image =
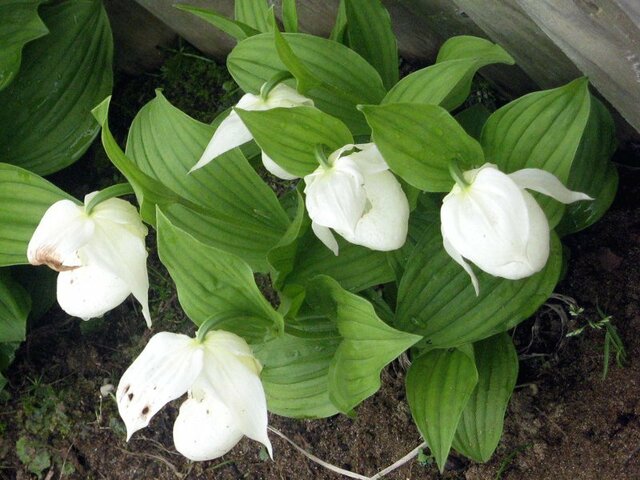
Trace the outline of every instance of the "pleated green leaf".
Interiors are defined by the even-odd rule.
[[[0,90],[4,89],[13,79],[19,70],[21,64],[23,47],[29,42],[46,35],[49,31],[38,15],[38,7],[41,2],[40,0],[5,0],[0,6],[0,44],[2,48],[0,52]]]
[[[477,140],[480,140],[482,130],[491,113],[489,109],[482,104],[478,103],[456,114],[454,118],[456,119],[468,134]]]
[[[269,260],[272,267],[272,271],[276,273],[274,284],[277,289],[282,290],[288,285],[305,285],[312,279],[318,275],[327,275],[333,278],[345,289],[353,292],[357,292],[373,286],[389,282],[394,279],[394,274],[389,263],[385,252],[374,251],[361,246],[350,244],[336,234],[340,254],[336,257],[315,235],[311,229],[309,219],[299,219],[296,233],[289,232],[287,240],[269,253]]]
[[[459,349],[445,350],[439,349],[430,351],[413,360],[406,377],[407,398],[415,423],[428,445],[441,472],[443,471],[462,413],[478,381],[478,376],[471,347],[467,345],[463,350]]]
[[[186,205],[167,206],[164,210],[165,215],[176,225],[206,244],[228,251],[241,257],[257,271],[267,271],[266,253],[277,243],[288,227],[289,220],[273,192],[252,168],[238,149],[229,152],[208,165],[192,173],[188,173],[199,158],[213,134],[213,127],[195,120],[170,104],[161,93],[157,91],[156,98],[143,107],[134,120],[129,131],[126,154],[142,172],[188,201],[203,208],[193,209]]]
[[[489,117],[482,131],[481,141],[487,161],[495,164],[506,174],[525,168],[539,168],[551,172],[566,185],[571,171],[572,165],[590,115],[590,98],[587,79],[581,78],[559,88],[532,93],[515,100],[496,111]],[[546,196],[534,194],[547,215],[552,228],[559,222],[565,206]]]
[[[478,462],[485,462],[489,460],[496,448],[502,434],[505,411],[514,389],[518,374],[518,356],[510,336],[506,333],[502,333],[473,344],[476,366],[478,373],[478,382],[470,397],[462,414],[453,442],[453,449]]]
[[[26,329],[26,322],[31,306],[30,296],[22,286],[12,278],[8,269],[2,268],[0,271],[0,343],[13,342],[20,342],[25,339]]]
[[[346,32],[349,47],[359,54],[373,66],[378,71],[386,88],[390,88],[398,82],[399,75],[398,52],[396,38],[392,28],[390,15],[386,9],[379,0],[346,0],[345,5],[347,21]]]
[[[234,20],[207,9],[181,4],[176,4],[174,8],[188,12],[206,21],[215,27],[239,41],[259,33],[259,31],[252,27],[240,21]]]
[[[380,386],[380,373],[381,369],[422,338],[418,336],[396,330],[386,324],[377,316],[373,307],[366,299],[345,291],[333,278],[326,276],[318,276],[307,285],[307,302],[322,309],[324,314],[334,321],[343,339],[334,355],[329,372],[329,396],[334,405],[343,413],[350,413],[354,407],[377,391]]]
[[[436,223],[426,227],[424,235],[407,261],[407,266],[398,288],[398,304],[394,327],[424,336],[427,344],[433,347],[446,348],[477,341],[511,328],[532,314],[549,298],[559,279],[562,262],[562,248],[556,234],[551,233],[551,252],[545,268],[532,276],[516,281],[491,276],[474,267],[479,282],[480,292],[477,297],[468,275],[443,249],[440,225]]]
[[[260,32],[270,32],[269,15],[269,6],[265,0],[235,0],[235,20],[243,23]]]
[[[332,151],[354,141],[347,126],[339,120],[313,107],[301,106],[292,108],[279,108],[261,111],[247,111],[236,109],[238,114],[252,134],[256,142],[265,153],[286,171],[297,176],[302,177],[313,172],[319,165],[315,155],[316,145],[326,145]]]
[[[176,285],[181,306],[192,321],[198,325],[211,318],[218,317],[222,320],[214,327],[234,332],[252,343],[259,343],[282,334],[283,320],[262,295],[256,285],[251,268],[240,258],[229,253],[201,243],[189,234],[173,225],[159,208],[157,215],[158,223],[158,251],[160,259],[167,268]]]
[[[295,55],[321,85],[307,94],[319,109],[338,118],[348,125],[354,135],[365,135],[369,133],[369,129],[362,115],[355,107],[360,104],[378,104],[386,93],[378,72],[355,52],[336,42],[309,35],[297,33],[283,33],[282,36]],[[242,89],[247,92],[257,93],[262,85],[279,72],[287,69],[277,53],[273,34],[260,34],[242,41],[233,50],[228,57],[227,65],[231,74]]]
[[[111,97],[109,96],[93,109],[92,113],[102,128],[101,135],[101,140],[104,150],[113,164],[126,178],[134,190],[140,209],[140,214],[143,220],[151,225],[155,225],[156,205],[166,206],[182,202],[196,207],[198,206],[189,202],[152,177],[143,172],[132,160],[125,155],[110,131],[108,121],[108,114]]]
[[[283,336],[265,344],[254,346],[254,352],[263,365],[261,379],[266,393],[269,411],[280,415],[296,418],[324,418],[338,413],[338,409],[334,406],[329,397],[328,377],[330,365],[341,340],[335,321],[327,316],[322,305],[315,305],[308,301],[304,301],[294,319],[289,319],[286,326],[287,332]]]
[[[16,166],[0,163],[0,266],[18,265],[28,263],[26,255],[28,244],[36,228],[47,209],[58,200],[67,199],[75,200],[57,187],[35,174]]]
[[[382,103],[421,103],[439,105],[448,110],[453,110],[462,104],[469,94],[473,77],[478,70],[484,66],[496,63],[513,64],[514,60],[502,47],[487,40],[471,36],[458,36],[447,40],[441,48],[437,59],[437,63],[412,73],[399,81],[388,93]]]
[[[483,153],[479,143],[467,134],[454,118],[444,109],[436,105],[402,103],[377,106],[370,105],[361,107],[373,132],[373,139],[392,171],[401,177],[409,184],[421,190],[433,192],[449,192],[454,183],[449,171],[449,163],[456,159],[463,168],[470,168],[474,165],[480,165],[484,163]]]
[[[286,32],[295,33],[298,31],[298,17],[297,13],[296,0],[282,0],[282,19],[284,27]]]
[[[13,360],[13,356],[15,351],[21,342],[25,339],[27,318],[31,307],[31,301],[29,295],[20,284],[13,280],[8,269],[0,269],[0,371],[4,372]],[[3,389],[7,382],[4,376],[0,373],[0,391]]]
[[[577,232],[591,225],[601,218],[613,202],[618,186],[618,174],[616,168],[610,160],[617,146],[614,123],[609,111],[597,98],[591,96],[591,112],[577,153],[573,163],[567,186],[571,189],[589,194],[595,201],[576,202],[565,207],[565,214],[557,229],[561,235]]]
[[[87,149],[100,129],[89,112],[95,105],[112,91],[112,57],[113,43],[107,16],[99,0],[68,0],[42,6],[39,11],[43,20],[50,30],[48,35],[28,44],[23,51],[22,66],[14,81],[0,93],[0,157],[4,162],[14,164],[43,175],[52,173],[76,161]]]

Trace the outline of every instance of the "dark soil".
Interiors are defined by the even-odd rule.
[[[480,466],[453,453],[442,476],[426,454],[389,474],[388,479],[555,479],[640,479],[640,290],[640,171],[621,166],[621,188],[613,208],[597,225],[565,240],[571,251],[568,273],[556,292],[573,298],[584,310],[577,318],[567,314],[550,317],[547,310],[518,327],[514,335],[521,352],[521,376],[507,413],[504,436],[491,462]],[[172,287],[162,266],[152,257],[151,266],[153,329],[148,330],[131,300],[100,319],[85,323],[68,317],[54,307],[46,317],[35,324],[8,374],[9,384],[0,403],[0,479],[54,478],[123,480],[128,479],[334,479],[342,478],[310,461],[273,433],[274,461],[267,460],[258,443],[245,439],[222,459],[194,464],[185,460],[172,447],[172,427],[179,401],[166,407],[128,443],[113,397],[100,395],[102,385],[117,385],[119,377],[156,331],[194,331],[180,310]],[[356,419],[339,416],[323,420],[297,421],[271,415],[270,423],[307,451],[334,465],[369,476],[398,460],[422,442],[413,422],[404,396],[404,370],[395,362],[383,372],[383,389],[360,405]],[[602,379],[605,330],[586,327],[581,334],[566,338],[566,333],[603,318],[598,309],[615,325],[626,348],[629,360],[623,368],[616,365],[613,349],[607,378]]]

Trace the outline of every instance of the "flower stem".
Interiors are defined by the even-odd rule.
[[[294,77],[292,75],[289,71],[279,71],[266,82],[262,86],[260,90],[260,95],[263,101],[266,101],[272,89],[277,85],[283,81]]]
[[[326,152],[326,146],[323,144],[317,144],[315,148],[315,157],[319,164],[326,169],[331,168],[331,165],[327,157]]]
[[[85,207],[87,215],[100,203],[112,198],[135,193],[132,187],[129,183],[121,183],[106,188],[98,192],[90,201]]]
[[[207,333],[218,326],[222,322],[231,318],[239,317],[236,312],[223,312],[214,315],[203,322],[198,329],[196,333],[196,338],[201,344],[205,340]]]
[[[459,187],[462,189],[465,189],[470,186],[470,183],[465,179],[464,174],[457,160],[455,159],[449,162],[449,171],[451,176]]]

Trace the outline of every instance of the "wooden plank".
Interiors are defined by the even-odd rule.
[[[571,1],[545,0],[517,0],[521,7],[537,25],[590,79],[592,83],[598,90],[622,115],[636,130],[640,131],[640,29],[638,25],[640,18],[638,1],[620,0],[593,0]]]

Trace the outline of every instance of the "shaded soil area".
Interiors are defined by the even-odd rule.
[[[637,479],[640,475],[640,294],[640,171],[621,165],[621,185],[615,205],[599,224],[565,240],[571,252],[567,274],[556,292],[576,300],[572,313],[563,297],[517,328],[514,335],[521,357],[520,379],[507,413],[504,436],[492,460],[481,466],[452,453],[444,474],[439,474],[427,452],[384,477],[393,479]],[[121,375],[155,331],[193,332],[193,326],[180,310],[174,290],[164,268],[153,255],[150,260],[151,308],[155,323],[150,331],[131,300],[100,319],[85,323],[68,317],[56,308],[35,324],[8,374],[10,384],[0,397],[0,479],[9,479],[209,479],[336,479],[342,477],[310,461],[272,432],[275,457],[271,462],[257,443],[245,439],[227,455],[215,461],[196,463],[186,461],[172,447],[172,427],[180,400],[169,405],[154,417],[149,427],[137,433],[128,443],[109,385],[116,385]],[[271,415],[270,424],[307,451],[336,466],[370,476],[398,460],[422,442],[410,414],[404,391],[404,369],[396,362],[383,371],[383,388],[359,407],[355,419],[339,416],[323,420],[295,421]],[[623,368],[617,365],[612,347],[608,375],[602,380],[606,318],[617,330],[625,346],[628,360]],[[131,112],[135,112],[153,90],[139,90]],[[108,170],[103,157],[89,162]],[[71,172],[82,172],[88,164],[78,163]],[[123,106],[124,126],[130,121]],[[565,336],[584,326],[582,333]],[[75,186],[83,194],[88,186]],[[220,107],[212,104],[209,113]]]

